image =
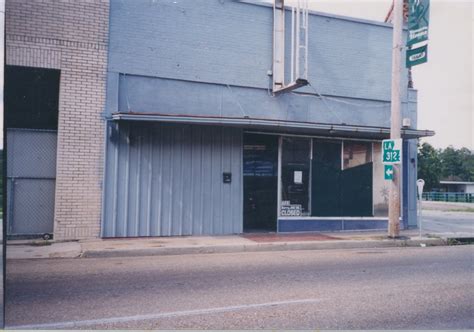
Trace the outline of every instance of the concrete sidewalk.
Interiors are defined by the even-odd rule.
[[[7,259],[74,258],[101,257],[123,257],[218,253],[269,251],[304,250],[346,249],[444,245],[448,243],[446,238],[432,237],[425,237],[419,238],[416,230],[401,231],[402,239],[388,239],[385,232],[351,232],[283,234],[267,233],[221,236],[198,236],[142,238],[102,239],[70,242],[48,242],[41,240],[31,241],[9,241],[7,247]]]

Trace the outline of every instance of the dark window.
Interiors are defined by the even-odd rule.
[[[342,152],[343,162],[341,166],[341,155],[342,143],[334,141],[314,140],[313,145],[312,176],[312,216],[373,216],[372,205],[372,183],[373,179],[372,148],[371,143],[344,141],[344,148]]]
[[[364,142],[344,141],[343,148],[344,167],[341,175],[341,203],[343,216],[373,216],[373,175],[372,152],[372,143]]]
[[[281,215],[286,216],[292,216],[309,215],[309,204],[310,166],[310,139],[304,138],[288,137],[284,137],[282,143],[282,172],[281,176],[282,190]]]
[[[58,120],[59,86],[60,74],[60,70],[12,66],[6,66],[5,73],[5,128],[53,129],[57,130]]]
[[[335,141],[313,140],[313,147],[312,174],[312,216],[338,216],[342,215],[341,196],[341,142]]]

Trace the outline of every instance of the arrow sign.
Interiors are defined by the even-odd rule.
[[[384,165],[384,179],[387,180],[393,180],[393,165]]]

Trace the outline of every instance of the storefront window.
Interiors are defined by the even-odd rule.
[[[283,137],[282,142],[282,174],[281,181],[282,187],[281,216],[310,216],[309,205],[310,168],[310,152],[311,140],[305,138]]]
[[[312,177],[312,215],[317,217],[326,216],[338,216],[342,215],[341,200],[341,141],[330,141],[314,139],[313,144]]]
[[[298,137],[282,137],[281,171],[281,192],[280,217],[301,216],[326,217],[361,217],[386,216],[388,192],[383,176],[383,167],[380,154],[380,143],[346,140],[311,139]]]
[[[359,166],[368,163],[372,161],[372,144],[364,142],[344,141],[343,146],[343,152],[344,170],[349,168]]]
[[[343,216],[352,216],[356,217],[363,216],[373,216],[373,182],[372,143],[368,142],[348,141],[343,141],[343,169],[341,173],[341,203]]]
[[[359,217],[366,216],[373,216],[372,189],[373,174],[372,157],[372,144],[363,142],[351,141],[328,141],[315,139],[313,143],[312,182],[312,216],[326,216],[330,217],[343,216]],[[341,156],[343,159],[341,164]]]

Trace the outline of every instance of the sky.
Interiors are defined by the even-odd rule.
[[[466,147],[474,151],[474,92],[473,81],[474,75],[473,56],[474,34],[474,0],[431,0],[430,20],[428,50],[428,62],[417,66],[413,67],[414,88],[418,90],[418,128],[435,130],[436,136],[421,140],[428,142],[437,148],[444,148],[452,144],[455,148]],[[390,8],[392,0],[308,0],[310,9],[318,11],[379,21],[383,21]],[[292,4],[290,0],[285,3]]]

